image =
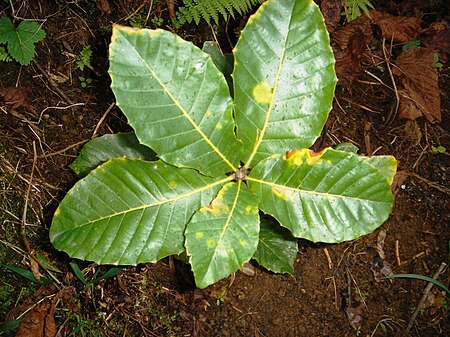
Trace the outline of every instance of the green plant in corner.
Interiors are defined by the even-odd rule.
[[[42,27],[35,22],[31,21],[22,21],[16,28],[8,17],[0,17],[0,43],[6,44],[9,55],[22,65],[27,65],[31,62],[35,55],[35,44],[44,39],[46,35]]]
[[[69,191],[56,210],[50,230],[50,239],[54,246],[76,258],[94,261],[101,264],[134,265],[143,262],[155,262],[169,255],[187,254],[198,287],[203,288],[231,274],[252,258],[271,271],[293,273],[293,262],[297,251],[295,238],[303,238],[316,242],[339,242],[353,239],[371,232],[386,220],[392,208],[393,198],[390,187],[396,167],[396,160],[389,156],[366,157],[357,155],[352,149],[337,150],[329,148],[317,153],[308,149],[318,137],[331,109],[336,80],[333,56],[328,35],[320,11],[313,1],[268,0],[249,20],[233,52],[234,62],[232,70],[233,99],[225,77],[208,54],[170,32],[114,26],[110,51],[110,74],[117,103],[136,133],[110,135],[89,142],[72,166],[83,178]],[[159,159],[154,160],[152,149]]]

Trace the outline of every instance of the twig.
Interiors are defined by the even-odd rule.
[[[436,189],[439,191],[448,195],[450,195],[450,189],[444,187],[431,181],[426,179],[415,173],[409,173],[408,175],[416,178],[424,182],[431,187]]]
[[[425,289],[424,289],[422,298],[420,300],[416,308],[416,309],[412,315],[406,330],[406,335],[407,335],[412,327],[417,316],[420,310],[424,304],[427,298],[430,291],[434,284],[431,282],[429,282]],[[436,280],[443,271],[446,266],[446,262],[442,262],[440,266],[436,272],[433,276],[433,279]]]
[[[133,13],[127,16],[127,17],[122,20],[127,21],[137,14],[142,8],[146,5],[147,1],[144,1]],[[120,19],[119,21],[121,21]]]
[[[387,121],[388,124],[392,123],[396,116],[398,111],[400,102],[400,98],[398,92],[393,74],[389,64],[390,63],[386,53],[385,40],[383,37],[382,45],[383,53],[388,71],[393,85],[394,91],[396,98],[396,105],[394,110],[390,112],[388,116]]]
[[[115,105],[114,101],[113,103],[111,103],[103,115],[100,119],[96,126],[92,135],[91,138],[92,140],[95,137],[98,131],[98,130],[105,119],[106,117]]]
[[[43,155],[38,156],[38,158],[45,158],[61,154],[73,148],[83,144],[89,141],[89,139],[85,140],[84,140],[71,145],[61,150],[51,153]]]
[[[33,59],[33,63],[41,74],[45,77],[49,84],[52,89],[57,92],[60,97],[68,104],[73,105],[74,103],[57,85],[49,76],[47,73],[37,61]]]
[[[400,266],[401,265],[401,261],[399,251],[399,240],[396,240],[395,243],[395,254],[397,265],[398,266]]]
[[[24,209],[23,210],[21,225],[21,234],[24,245],[28,253],[31,253],[30,245],[28,240],[26,236],[26,218],[28,207],[28,202],[31,189],[32,185],[32,182],[36,164],[37,158],[36,145],[34,140],[33,142],[33,162],[28,186],[25,197]]]
[[[326,256],[328,262],[328,266],[331,271],[333,267],[333,264],[331,258],[327,249],[328,248],[324,248],[324,252]]]

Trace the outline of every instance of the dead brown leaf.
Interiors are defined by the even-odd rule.
[[[44,301],[35,307],[27,313],[21,321],[15,337],[52,337],[56,336],[57,330],[53,315],[54,311],[50,308],[54,305],[48,301]]]
[[[356,304],[346,307],[345,309],[349,322],[353,329],[358,330],[359,330],[362,324],[363,318],[363,314],[365,310],[364,304],[362,303],[356,303]]]
[[[440,98],[438,83],[438,74],[433,55],[433,51],[427,48],[421,47],[412,48],[402,52],[396,60],[396,67],[393,68],[393,74],[400,78],[404,88],[404,90],[399,91],[400,99],[399,118],[414,119],[422,115],[431,123],[438,123],[441,121]]]
[[[397,173],[395,175],[391,186],[394,196],[396,196],[401,189],[402,191],[405,187],[404,183],[410,176],[410,175],[407,171],[401,170],[402,171],[397,171]]]
[[[108,0],[98,0],[96,3],[97,8],[102,11],[102,13],[106,14],[110,14],[111,13],[111,9]]]
[[[331,43],[335,55],[336,63],[336,74],[341,84],[350,85],[352,81],[356,79],[362,71],[359,65],[359,62],[365,51],[367,45],[370,41],[372,37],[370,23],[366,16],[362,16],[331,34]]]
[[[438,52],[441,60],[444,59],[445,54],[450,54],[450,22],[447,21],[433,22],[427,29],[423,31],[423,37],[421,37],[421,43],[426,47],[434,50]]]
[[[415,146],[419,145],[422,137],[422,132],[418,123],[414,120],[409,120],[405,122],[404,130],[405,134],[407,138],[408,138],[412,141]]]
[[[374,23],[380,28],[382,37],[389,41],[393,40],[392,41],[400,43],[405,43],[409,42],[418,36],[421,32],[420,19],[413,17],[398,16],[394,16],[384,12],[380,12],[375,10],[371,10],[370,14]]]
[[[169,15],[172,19],[176,19],[175,6],[175,1],[173,0],[166,0],[166,4],[168,11]]]
[[[321,11],[324,17],[327,29],[329,33],[331,33],[335,31],[340,20],[340,16],[342,4],[342,0],[322,0],[320,4]]]
[[[14,110],[22,106],[28,106],[27,100],[28,98],[29,90],[28,88],[20,87],[6,87],[4,88],[0,88],[0,95],[3,99],[4,103]]]

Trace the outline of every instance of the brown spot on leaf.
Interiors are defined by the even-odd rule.
[[[298,150],[290,150],[286,152],[286,158],[287,160],[291,158],[297,151],[298,153]]]
[[[409,42],[418,36],[421,32],[420,19],[413,17],[398,16],[394,16],[384,12],[380,12],[375,10],[371,10],[370,14],[374,23],[380,28],[382,37],[389,41],[397,42],[401,43],[405,43]]]
[[[310,149],[309,152],[311,157],[316,157],[321,156],[324,152],[324,150],[318,152],[314,152],[316,151]]]
[[[336,61],[335,70],[340,83],[348,86],[359,76],[362,71],[360,67],[360,61],[366,49],[366,46],[370,41],[372,37],[371,28],[369,20],[366,16],[362,16],[351,22],[342,28],[335,31],[331,36],[331,43],[334,53]]]
[[[440,99],[438,83],[438,74],[433,55],[433,51],[427,48],[419,47],[412,48],[402,52],[396,60],[396,67],[393,68],[393,73],[401,79],[404,89],[399,91],[400,97],[400,104],[399,117],[413,120],[422,115],[431,123],[439,123],[441,120]]]

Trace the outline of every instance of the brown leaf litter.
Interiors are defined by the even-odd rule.
[[[371,10],[370,14],[374,23],[380,28],[381,32],[381,37],[389,41],[400,43],[407,43],[414,39],[418,37],[421,32],[420,19],[413,17],[398,16],[394,16],[384,12],[380,12],[375,10]]]
[[[446,60],[446,54],[450,54],[450,17],[448,19],[432,23],[429,27],[422,32],[421,43],[426,47],[433,50],[438,53],[441,60]]]
[[[339,23],[341,16],[342,0],[322,0],[320,4],[321,11],[324,17],[325,22],[328,32],[331,33],[335,31]]]
[[[397,65],[393,69],[393,74],[400,79],[404,89],[399,90],[400,102],[399,113],[399,117],[413,120],[423,115],[430,123],[438,123],[441,121],[440,98],[438,83],[438,74],[432,50],[422,47],[415,47],[402,52],[398,57],[395,63]]]
[[[29,88],[19,87],[5,87],[0,89],[0,96],[2,97],[3,101],[10,109],[14,110],[18,108],[23,106],[28,107],[28,95],[30,91]]]
[[[336,73],[339,80],[340,84],[349,85],[360,75],[362,71],[359,65],[360,60],[366,50],[366,46],[370,41],[372,37],[371,28],[369,20],[366,16],[362,16],[357,19],[349,23],[345,26],[335,31],[331,36],[331,43],[334,53],[336,61]]]

